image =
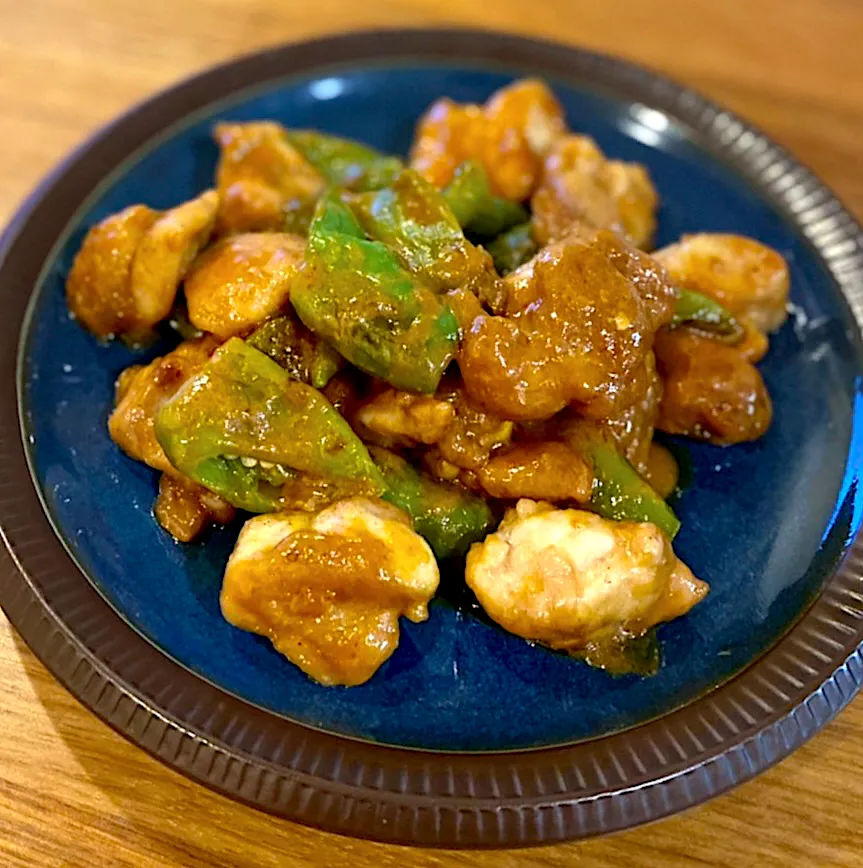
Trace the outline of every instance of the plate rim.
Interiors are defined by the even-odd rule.
[[[539,74],[584,80],[666,113],[700,136],[700,144],[743,174],[808,240],[848,304],[859,331],[863,316],[863,230],[834,194],[808,170],[754,126],[683,85],[626,60],[567,45],[486,30],[456,28],[359,31],[273,47],[208,69],[146,99],[92,136],[53,171],[23,203],[0,239],[0,297],[12,303],[0,330],[0,454],[0,605],[28,646],[71,693],[117,731],[170,766],[213,789],[270,812],[323,829],[393,843],[454,847],[525,846],[604,834],[668,816],[728,790],[784,758],[832,719],[863,685],[863,532],[855,538],[814,602],[777,643],[733,679],[682,708],[628,730],[567,746],[488,754],[427,752],[363,742],[308,728],[238,699],[174,662],[129,626],[82,575],[51,527],[29,474],[19,425],[16,368],[21,321],[41,267],[87,191],[117,167],[136,146],[200,108],[251,87],[341,63],[417,59],[534,67]]]

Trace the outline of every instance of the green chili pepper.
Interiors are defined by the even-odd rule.
[[[355,190],[372,190],[390,183],[403,167],[402,161],[395,157],[389,156],[361,143],[311,130],[287,130],[287,139],[301,153],[303,157],[321,173],[330,184]]]
[[[595,441],[586,446],[586,451],[594,466],[595,477],[593,493],[590,504],[601,516],[616,520],[648,521],[658,526],[672,540],[680,528],[680,522],[667,504],[620,453],[610,443]]]
[[[343,418],[317,390],[293,378],[268,356],[234,337],[217,350],[206,365],[161,406],[155,420],[155,433],[169,460],[178,470],[238,507],[257,513],[279,509],[281,483],[301,472],[362,482],[373,495],[384,490],[383,480],[366,449]]]
[[[738,342],[743,337],[743,329],[739,322],[721,305],[709,297],[695,291],[686,289],[678,289],[678,297],[671,326],[690,325],[732,342]]]
[[[396,253],[404,266],[438,291],[446,291],[480,280],[495,281],[488,255],[467,240],[455,216],[440,191],[411,169],[406,169],[397,175],[389,185],[377,191],[345,196],[347,201],[370,237],[387,245]]]
[[[594,485],[589,507],[603,517],[615,520],[648,521],[658,526],[672,540],[680,528],[680,522],[670,507],[617,449],[588,423],[576,421],[565,428],[564,437],[571,446],[590,460],[594,468]]]
[[[487,175],[482,165],[474,161],[466,161],[457,168],[453,179],[443,192],[445,198],[460,224],[465,230],[482,237],[493,237],[517,224],[526,222],[529,218],[527,211],[520,205],[496,196],[491,193]]]
[[[300,318],[306,326],[333,346],[347,359],[361,369],[399,388],[426,393],[434,393],[443,372],[453,357],[459,337],[458,323],[452,310],[427,287],[402,267],[394,253],[384,243],[368,240],[356,218],[334,191],[321,197],[310,229],[305,265],[292,289],[291,300]]]
[[[505,275],[513,271],[533,256],[538,251],[538,246],[533,238],[530,223],[522,223],[500,235],[487,245],[488,252],[492,255],[496,268],[500,274]]]
[[[412,517],[416,531],[427,540],[437,557],[441,559],[464,554],[472,543],[483,538],[491,526],[494,518],[485,500],[456,486],[437,481],[415,470],[409,463],[390,451],[376,447],[370,447],[371,454],[382,474],[387,487],[382,497],[406,512]]]
[[[342,359],[335,350],[308,330],[292,312],[267,321],[256,329],[246,340],[247,344],[266,354],[296,378],[318,389],[323,388],[342,366]]]
[[[612,641],[593,646],[584,651],[577,652],[573,655],[594,667],[603,669],[612,676],[635,675],[647,677],[657,674],[661,666],[661,649],[655,628],[651,628],[640,636],[621,636]]]

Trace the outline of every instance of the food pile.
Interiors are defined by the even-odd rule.
[[[709,590],[672,551],[679,521],[666,502],[678,483],[675,459],[653,438],[656,430],[726,445],[759,438],[771,424],[771,401],[756,365],[786,315],[789,273],[781,255],[754,240],[733,235],[697,234],[649,254],[659,197],[644,166],[607,159],[592,139],[569,131],[560,104],[542,81],[524,79],[498,91],[482,107],[440,99],[420,118],[408,161],[322,132],[287,129],[275,122],[221,123],[214,130],[221,152],[213,189],[164,212],[135,204],[90,229],[68,277],[67,298],[74,317],[96,337],[141,344],[169,324],[179,343],[170,353],[120,374],[108,430],[122,450],[161,473],[154,513],[160,525],[182,543],[243,513],[245,522],[223,578],[221,609],[232,625],[268,637],[278,651],[322,684],[356,685],[368,680],[398,645],[400,616],[422,622],[439,584],[439,562],[465,558],[464,579],[489,617],[516,635],[617,672],[639,670],[631,653],[657,625],[687,613]]]

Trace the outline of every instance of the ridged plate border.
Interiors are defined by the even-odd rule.
[[[491,755],[425,753],[357,742],[313,730],[247,704],[205,682],[172,661],[122,621],[74,565],[48,523],[27,469],[18,420],[16,350],[27,301],[46,259],[80,201],[136,147],[193,111],[245,88],[326,65],[394,59],[465,60],[532,67],[537,73],[575,79],[667,113],[694,131],[707,149],[734,166],[808,238],[839,285],[859,324],[863,323],[863,230],[813,175],[755,128],[692,91],[628,62],[564,46],[490,32],[459,30],[358,32],[276,48],[214,68],[154,97],[107,127],[68,159],[32,194],[0,241],[0,497],[0,521],[6,549],[0,548],[0,602],[14,626],[47,667],[75,696],[123,735],[193,779],[267,811],[329,830],[391,842],[461,847],[530,845],[606,833],[654,820],[694,805],[745,781],[790,753],[825,724],[851,699],[863,683],[863,540],[856,538],[814,604],[776,646],[728,684],[686,707],[633,730],[569,747]]]

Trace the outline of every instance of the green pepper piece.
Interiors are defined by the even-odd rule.
[[[590,423],[583,420],[573,420],[563,431],[564,438],[572,447],[590,460],[594,468],[594,485],[589,507],[603,517],[615,520],[648,521],[658,526],[672,540],[680,528],[680,522],[669,506],[607,438]]]
[[[484,500],[456,486],[437,481],[417,471],[406,461],[394,453],[378,447],[370,447],[369,451],[382,473],[387,487],[382,497],[406,512],[412,517],[416,531],[426,539],[437,557],[441,559],[456,555],[463,555],[472,543],[483,538],[492,525],[493,519],[492,512]]]
[[[678,299],[676,304],[671,326],[690,325],[731,342],[738,342],[743,337],[743,329],[739,322],[720,304],[707,296],[692,290],[678,289]]]
[[[327,180],[331,184],[359,191],[376,189],[389,183],[403,167],[402,160],[386,155],[373,148],[355,141],[311,130],[287,130],[287,139]]]
[[[496,268],[500,274],[505,275],[513,271],[533,256],[538,251],[538,246],[533,238],[530,223],[522,223],[495,238],[487,247],[488,252],[492,255]]]
[[[493,237],[515,225],[526,222],[529,218],[527,211],[520,205],[492,194],[490,188],[487,175],[482,165],[469,159],[456,169],[453,179],[443,192],[445,198],[461,226],[467,231],[483,237]]]
[[[310,230],[305,265],[292,289],[291,298],[294,308],[305,325],[337,349],[339,353],[359,368],[399,388],[433,394],[445,369],[453,358],[459,336],[458,322],[452,310],[427,287],[402,267],[394,253],[384,243],[367,240],[356,218],[334,191],[321,197]]]
[[[458,221],[440,191],[411,169],[405,169],[396,176],[389,185],[377,191],[347,196],[346,200],[371,238],[387,245],[398,255],[403,265],[440,292],[463,286],[473,279],[494,281],[489,256],[466,239]]]
[[[292,312],[267,321],[257,328],[246,340],[247,344],[266,354],[296,378],[318,389],[323,388],[342,366],[343,360],[334,349],[309,331]]]
[[[649,677],[657,674],[661,666],[661,648],[658,640],[656,628],[651,628],[640,636],[623,636],[604,644],[589,647],[584,651],[576,652],[572,655],[594,667],[603,669],[612,676],[635,675],[643,677]]]
[[[585,452],[593,463],[595,475],[594,487],[590,505],[601,516],[615,520],[648,521],[658,526],[672,540],[680,528],[680,522],[669,506],[618,451],[612,444],[598,440],[585,442]]]
[[[162,405],[155,419],[155,434],[172,464],[180,471],[238,507],[257,513],[278,510],[280,503],[280,484],[296,472],[354,480],[367,486],[368,493],[380,493],[384,487],[380,472],[350,426],[318,391],[294,378],[266,355],[234,337],[219,348],[204,367]]]

